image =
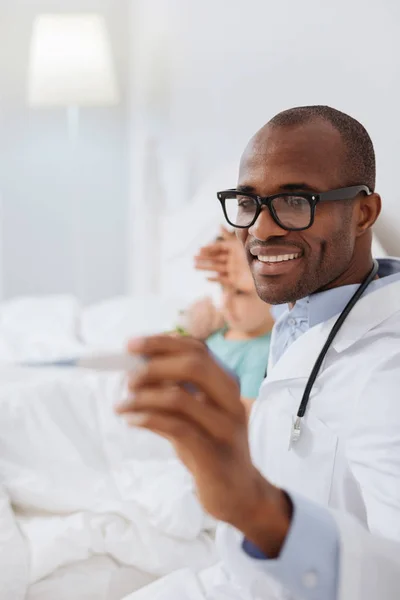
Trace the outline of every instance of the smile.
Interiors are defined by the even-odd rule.
[[[263,255],[258,255],[257,258],[260,262],[267,263],[278,263],[293,260],[300,257],[302,253],[298,252],[300,253],[291,254],[273,255],[269,256]]]

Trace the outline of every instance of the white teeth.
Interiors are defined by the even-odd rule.
[[[294,259],[299,257],[301,253],[298,253],[294,254],[290,254],[280,255],[270,256],[260,255],[257,257],[259,261],[269,263],[282,262]]]

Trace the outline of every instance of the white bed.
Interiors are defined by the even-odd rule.
[[[7,600],[36,600],[71,598],[78,600],[118,600],[147,582],[187,564],[206,565],[214,562],[213,523],[203,512],[195,496],[191,477],[177,460],[169,443],[149,432],[128,429],[113,412],[113,405],[124,396],[124,382],[121,376],[42,369],[34,370],[12,366],[9,362],[86,353],[92,348],[121,347],[129,335],[140,332],[147,326],[157,331],[174,311],[163,302],[157,311],[154,304],[145,323],[144,298],[120,299],[81,311],[72,297],[19,299],[2,306],[0,313],[0,555],[3,567],[0,577],[0,599]]]

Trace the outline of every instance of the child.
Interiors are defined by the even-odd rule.
[[[273,324],[273,320],[268,306],[259,297],[254,286],[250,289],[241,289],[230,286],[224,285],[222,289],[222,300],[220,312],[208,297],[195,303],[186,311],[184,327],[194,337],[204,340],[212,352],[225,364],[237,374],[240,380],[242,397],[246,407],[250,408],[252,403],[257,396],[261,384],[265,376],[269,354],[270,334]]]

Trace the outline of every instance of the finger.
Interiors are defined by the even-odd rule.
[[[213,276],[207,277],[207,280],[210,281],[217,282],[224,286],[230,286],[234,285],[234,281],[233,281],[231,276],[227,273],[224,273],[220,274],[214,274]]]
[[[225,241],[223,242],[218,242],[211,244],[207,246],[201,247],[197,254],[194,256],[210,256],[221,255],[228,252],[229,250]]]
[[[218,259],[203,259],[194,261],[194,265],[196,269],[215,270],[218,268],[223,268],[227,271],[229,264],[229,260],[226,258]]]
[[[210,256],[221,255],[230,252],[231,245],[231,241],[221,241],[215,242],[206,246],[201,247],[199,253],[198,251],[198,256]]]
[[[130,414],[146,412],[163,412],[192,422],[206,434],[219,441],[227,442],[233,438],[236,424],[227,414],[222,412],[208,402],[206,397],[202,394],[192,395],[179,386],[171,385],[162,387],[148,387],[140,391],[120,405],[116,409],[119,414]]]
[[[206,265],[196,265],[196,270],[204,271],[213,272],[224,274],[226,274],[228,271],[226,264],[221,265],[217,264],[208,264]]]
[[[183,353],[198,349],[207,351],[206,345],[192,338],[183,338],[180,336],[176,338],[163,334],[131,339],[127,345],[128,352],[147,355],[151,356],[159,354],[176,354]]]
[[[149,385],[171,382],[179,384],[183,382],[194,385],[196,389],[204,392],[210,400],[223,409],[241,418],[242,414],[242,406],[240,400],[240,391],[238,382],[232,375],[216,362],[209,352],[205,344],[192,338],[174,338],[167,336],[154,336],[130,345],[131,351],[144,355],[150,359],[134,374],[128,378],[128,384],[130,391],[134,393]]]
[[[194,263],[197,266],[208,266],[221,265],[225,265],[229,262],[228,255],[223,255],[225,256],[207,257],[201,257],[195,258]]]

